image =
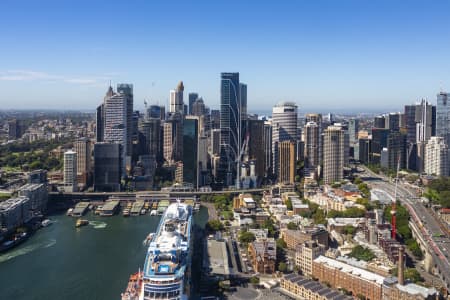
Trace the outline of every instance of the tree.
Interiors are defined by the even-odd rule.
[[[355,177],[354,182],[353,183],[357,185],[364,182],[362,180],[360,177]]]
[[[423,281],[423,279],[418,271],[414,268],[406,268],[404,272],[404,278],[407,280],[409,280],[415,283]]]
[[[239,240],[241,243],[246,245],[252,242],[256,239],[255,235],[251,232],[247,231],[241,231],[239,235]]]
[[[258,277],[254,276],[252,277],[251,277],[249,281],[250,281],[250,283],[255,285],[259,284],[260,281]]]
[[[356,230],[356,228],[351,225],[346,225],[343,230],[344,235],[345,234],[348,234],[353,236],[355,234]]]
[[[290,199],[288,199],[288,201],[287,199],[285,203],[287,207],[287,210],[292,210],[293,208],[292,203]]]
[[[287,264],[284,262],[280,262],[278,266],[278,271],[285,273],[287,270]]]
[[[289,222],[287,225],[287,228],[290,230],[296,230],[298,229],[298,225],[297,224],[293,222]]]
[[[363,246],[358,245],[354,247],[348,256],[353,257],[357,259],[367,261],[371,261],[374,257],[375,259],[375,254],[368,248],[363,247]]]
[[[287,248],[287,245],[283,238],[280,238],[276,240],[276,247],[279,248],[283,249]]]
[[[217,231],[222,231],[224,228],[223,224],[218,220],[209,220],[206,225],[206,228],[210,231],[216,232]]]

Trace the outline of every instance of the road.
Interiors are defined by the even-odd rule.
[[[410,211],[411,219],[421,230],[421,234],[423,238],[427,243],[428,248],[433,260],[435,268],[438,269],[441,278],[448,290],[450,287],[450,264],[448,258],[450,251],[450,240],[447,235],[447,233],[443,231],[438,220],[436,220],[432,213],[420,202],[420,197],[418,197],[405,185],[401,182],[399,182],[397,188],[397,199]],[[391,183],[384,177],[374,173],[364,167],[364,171],[361,175],[361,178],[369,183],[371,187],[384,191],[392,197],[394,197],[395,191],[395,183]]]

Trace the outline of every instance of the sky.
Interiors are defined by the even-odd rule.
[[[269,111],[278,101],[295,101],[301,112],[377,111],[381,112],[400,111],[405,104],[411,104],[424,97],[434,104],[439,90],[450,91],[450,1],[396,1],[343,0],[279,1],[181,1],[131,0],[127,1],[75,0],[2,0],[0,14],[0,109],[43,109],[92,110],[101,102],[109,84],[134,83],[134,109],[144,110],[144,99],[151,104],[167,104],[170,89],[174,89],[181,79],[184,83],[186,100],[188,92],[198,92],[208,106],[217,110],[220,106],[220,72],[239,72],[241,81],[248,85],[248,112]]]

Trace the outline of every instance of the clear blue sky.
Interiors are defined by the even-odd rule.
[[[296,101],[301,111],[357,109],[366,110],[400,110],[404,105],[425,97],[434,103],[438,90],[450,90],[450,1],[348,1],[344,0],[278,1],[94,1],[3,0],[0,11],[0,109],[18,108],[93,109],[100,103],[109,83],[128,82],[135,85],[135,109],[142,109],[144,97],[152,103],[166,104],[170,89],[175,88],[179,79],[184,81],[186,99],[188,92],[195,91],[203,96],[207,105],[218,109],[220,94],[220,72],[239,71],[242,81],[248,84],[248,101],[249,111],[269,110],[278,100]]]

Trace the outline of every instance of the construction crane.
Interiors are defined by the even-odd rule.
[[[392,239],[396,240],[396,230],[397,232],[396,223],[396,211],[397,191],[399,177],[400,161],[400,155],[399,155],[396,174],[395,183],[394,197],[391,209],[391,218],[392,232],[391,230]]]

